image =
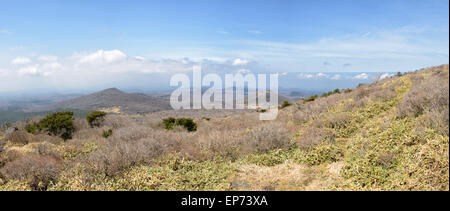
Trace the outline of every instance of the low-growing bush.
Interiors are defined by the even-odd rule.
[[[86,119],[91,127],[98,127],[103,123],[104,119],[107,114],[106,112],[98,111],[94,111],[87,115]]]
[[[12,180],[25,181],[35,190],[46,190],[48,185],[53,181],[55,181],[62,169],[62,165],[56,159],[51,156],[33,155],[26,155],[18,158],[10,162],[7,162],[4,167],[0,169],[0,174],[8,181]]]
[[[197,124],[190,118],[178,118],[176,119],[172,117],[170,117],[162,120],[164,121],[162,122],[166,130],[171,130],[176,126],[182,126],[187,130],[190,132],[198,130],[197,129]]]
[[[292,103],[288,102],[290,101],[284,100],[282,104],[281,106],[280,104],[280,109],[283,109],[284,108],[292,105]]]
[[[301,156],[297,159],[302,163],[304,163],[310,165],[319,165],[324,163],[328,163],[335,162],[342,158],[344,155],[342,149],[339,148],[336,144],[330,143],[324,143],[316,146],[310,149],[301,154]]]
[[[42,131],[46,132],[50,135],[59,136],[65,140],[70,139],[74,131],[73,120],[73,112],[69,111],[63,112],[58,112],[47,115],[45,118],[36,123],[26,126],[25,129],[30,133],[34,134]]]
[[[297,144],[300,148],[305,149],[309,149],[315,146],[324,142],[334,142],[335,138],[335,137],[334,133],[327,129],[322,129],[313,127],[309,127],[304,130],[301,134],[297,141]]]
[[[105,138],[107,138],[111,136],[112,134],[112,129],[107,129],[109,130],[105,130],[102,132],[102,136]]]
[[[340,89],[336,89],[332,91],[330,91],[321,95],[321,97],[325,97],[335,94],[339,94],[340,92],[341,94]]]
[[[257,127],[249,131],[247,135],[248,143],[251,148],[258,152],[266,152],[270,150],[279,149],[286,149],[292,146],[290,138],[289,133],[284,125],[280,123],[268,123]]]
[[[309,98],[303,98],[302,101],[305,102],[311,102],[315,100],[318,96],[319,95],[313,95],[311,96],[307,97]]]
[[[26,131],[17,130],[15,131],[13,131],[5,135],[5,140],[10,142],[13,143],[22,144],[26,144],[30,142],[30,138]]]
[[[87,158],[84,162],[88,164],[89,169],[95,172],[101,173],[107,176],[113,176],[118,174],[130,167],[149,162],[153,159],[163,154],[164,150],[164,146],[159,142],[152,139],[142,139],[132,142],[112,142],[108,144],[108,145],[89,154]]]

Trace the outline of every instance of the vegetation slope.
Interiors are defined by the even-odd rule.
[[[336,90],[320,97],[308,98],[283,107],[276,121],[258,121],[259,111],[233,113],[223,116],[213,116],[213,112],[196,112],[137,115],[107,114],[95,128],[82,118],[73,120],[74,130],[71,139],[65,141],[60,138],[44,132],[31,134],[24,131],[24,127],[38,122],[41,118],[34,118],[4,128],[0,134],[0,190],[445,190],[449,191],[449,65],[441,65],[387,78],[349,90]],[[161,122],[170,115],[195,119],[197,130],[190,132],[179,125],[167,130]],[[11,126],[17,128],[11,132]]]

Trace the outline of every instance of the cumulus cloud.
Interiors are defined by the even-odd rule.
[[[334,75],[329,79],[333,80],[337,80],[341,79],[341,75],[340,74],[336,74]]]
[[[248,64],[250,62],[247,60],[238,58],[234,60],[232,64],[234,66],[244,66]]]
[[[393,76],[393,74],[385,73],[380,76],[380,80]]]
[[[15,65],[27,64],[31,62],[31,60],[29,58],[25,57],[18,57],[14,59],[10,62]]]
[[[328,76],[328,75],[323,73],[319,73],[315,76],[318,78],[327,78]]]
[[[299,79],[310,79],[314,78],[314,75],[313,74],[301,73],[297,76]]]
[[[34,66],[29,66],[21,68],[18,73],[19,73],[20,76],[27,76],[25,75],[34,76],[46,76],[50,75],[50,72],[47,72],[42,69],[41,69],[39,65],[32,65]]]
[[[357,75],[352,78],[355,79],[364,79],[365,80],[369,78],[369,75],[365,73],[363,73],[358,75]]]
[[[97,52],[86,54],[75,54],[73,57],[77,59],[79,63],[91,64],[106,63],[111,63],[123,60],[127,58],[127,55],[119,50],[113,50],[109,51],[101,50],[95,51]]]

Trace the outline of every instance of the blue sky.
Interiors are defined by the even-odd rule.
[[[449,63],[449,0],[434,0],[426,1],[414,0],[340,1],[262,0],[235,0],[184,1],[180,0],[148,1],[124,1],[66,0],[62,1],[32,0],[0,0],[0,89],[14,91],[55,86],[73,89],[78,86],[88,86],[107,75],[110,80],[120,82],[125,73],[131,82],[134,75],[141,78],[146,74],[151,79],[153,74],[170,74],[188,69],[189,65],[200,63],[205,64],[206,71],[224,73],[240,71],[265,72],[380,72],[408,71],[428,66]],[[71,76],[71,80],[62,78]],[[49,86],[42,86],[43,81]]]

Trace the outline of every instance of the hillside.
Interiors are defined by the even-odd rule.
[[[23,124],[16,125],[17,131],[0,130],[0,190],[445,190],[449,189],[449,65],[441,65],[394,76],[372,83],[318,97],[301,100],[280,110],[278,118],[273,121],[260,121],[258,111],[227,113],[222,116],[209,116],[211,111],[197,111],[191,114],[197,124],[196,132],[189,132],[178,126],[171,130],[166,130],[161,119],[174,115],[170,111],[141,115],[108,114],[100,127],[91,128],[84,119],[75,119],[75,130],[71,139],[64,142],[56,137],[45,134],[29,134],[23,130]],[[110,129],[113,134],[105,139],[101,133]],[[175,116],[184,117],[180,110]]]
[[[27,111],[37,112],[58,110],[67,109],[74,109],[87,111],[98,110],[109,110],[114,109],[118,112],[129,114],[144,113],[149,113],[157,111],[166,110],[170,108],[169,101],[161,98],[154,97],[138,93],[126,93],[116,88],[111,88],[88,95],[46,106],[35,107]]]

